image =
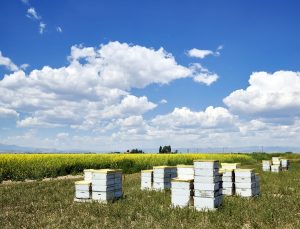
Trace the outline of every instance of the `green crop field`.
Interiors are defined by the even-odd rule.
[[[26,182],[5,184],[0,184],[1,207],[0,216],[0,228],[300,228],[300,162],[292,162],[290,171],[278,173],[262,172],[260,162],[252,165],[260,174],[261,180],[261,195],[257,198],[225,197],[222,207],[214,212],[198,212],[192,209],[174,209],[170,207],[170,192],[140,191],[140,177],[138,173],[124,175],[124,181],[123,190],[125,195],[123,199],[108,204],[90,203],[74,203],[74,181],[79,179]]]

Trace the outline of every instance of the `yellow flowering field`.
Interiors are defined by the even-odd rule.
[[[70,174],[77,174],[83,171],[83,169],[92,168],[98,169],[103,168],[120,168],[126,173],[131,173],[138,172],[143,169],[148,169],[155,165],[167,165],[188,164],[192,164],[193,160],[198,159],[216,159],[225,162],[230,162],[253,163],[255,160],[250,155],[242,154],[0,154],[0,180],[13,180],[36,179],[41,179],[47,177],[55,177]]]

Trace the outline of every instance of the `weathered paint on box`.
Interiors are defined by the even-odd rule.
[[[222,201],[222,196],[218,196],[218,197],[211,198],[195,197],[194,198],[194,206],[196,210],[201,210],[199,211],[208,210],[212,210],[219,207],[221,205]]]
[[[188,195],[173,195],[173,192],[171,195],[171,202],[173,207],[181,207],[181,208],[189,206],[192,200],[192,197]]]
[[[91,182],[87,181],[79,181],[75,182],[75,190],[84,191],[90,191],[91,189]]]
[[[218,183],[207,184],[209,183],[194,183],[194,189],[196,190],[211,191],[215,191],[219,189],[220,187],[220,182],[216,182]]]
[[[218,169],[219,167],[219,161],[217,160],[194,160],[194,169]]]
[[[203,169],[195,168],[195,176],[203,176],[207,177],[208,176],[212,177],[215,176],[220,175],[219,172],[219,170],[217,169]]]
[[[221,176],[217,175],[218,176],[195,176],[194,179],[194,183],[215,183],[221,181]]]
[[[98,191],[100,192],[96,191],[93,191],[92,194],[92,199],[95,200],[101,200],[105,201],[112,200],[114,199],[115,195],[113,191],[111,192],[104,192]]]
[[[256,186],[256,182],[252,182],[248,183],[250,182],[246,182],[240,183],[241,182],[236,182],[235,185],[236,188],[243,189],[250,189],[255,187]]]
[[[75,197],[79,199],[90,199],[91,197],[91,193],[90,191],[86,191],[76,190],[75,193]]]
[[[220,189],[211,191],[205,190],[194,190],[194,194],[196,197],[211,198],[219,196],[221,193],[222,195],[222,190],[220,193]]]

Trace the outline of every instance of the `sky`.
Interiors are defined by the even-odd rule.
[[[174,148],[191,147],[299,146],[300,138],[300,74],[299,70],[300,50],[300,2],[291,0],[255,1],[190,0],[184,1],[144,1],[132,0],[126,1],[72,0],[2,0],[0,5],[0,143],[43,148],[54,148],[62,150],[121,151],[134,148],[157,148],[161,145],[170,145]]]

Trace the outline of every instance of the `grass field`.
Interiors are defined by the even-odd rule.
[[[197,212],[192,209],[170,209],[170,192],[156,192],[140,191],[140,174],[129,174],[124,176],[123,190],[125,194],[125,198],[114,203],[105,204],[91,203],[74,203],[74,180],[59,180],[43,182],[0,184],[1,207],[0,216],[0,228],[300,228],[300,163],[292,163],[290,171],[277,174],[271,173],[261,173],[260,164],[254,165],[261,178],[261,196],[257,198],[245,199],[238,197],[226,197],[222,206],[217,212]]]

